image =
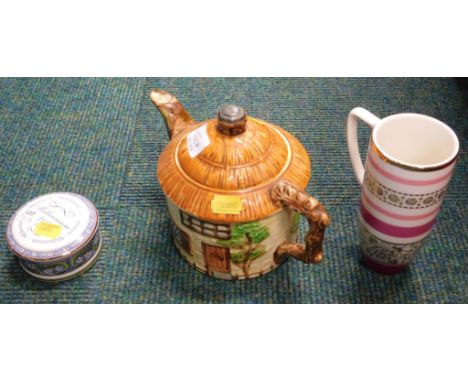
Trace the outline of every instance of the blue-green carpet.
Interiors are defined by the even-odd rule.
[[[95,266],[81,277],[63,283],[51,285],[35,281],[23,272],[4,241],[0,240],[0,303],[142,303],[468,303],[467,264],[468,242],[467,209],[468,195],[467,170],[468,94],[462,82],[451,79],[236,79],[88,79],[0,79],[0,231],[4,232],[10,215],[23,203],[38,195],[55,191],[71,191],[85,195],[95,203],[101,214],[101,228],[105,239],[103,252]],[[171,242],[164,198],[155,178],[156,161],[168,140],[163,120],[149,101],[148,94],[152,87],[160,87],[174,93],[197,120],[212,118],[221,104],[234,103],[244,106],[250,114],[280,125],[298,137],[313,158],[313,176],[308,189],[326,205],[333,219],[325,244],[326,260],[319,265],[312,266],[291,260],[273,272],[254,280],[229,282],[212,279],[189,268],[177,254]],[[454,128],[461,142],[461,155],[442,210],[434,230],[409,271],[394,277],[377,275],[360,265],[355,215],[359,191],[348,157],[344,128],[347,114],[354,106],[364,106],[380,117],[399,112],[415,112],[428,114],[442,120]],[[362,128],[360,134],[363,154],[367,148],[368,129]]]

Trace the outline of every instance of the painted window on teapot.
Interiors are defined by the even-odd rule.
[[[230,225],[226,224],[216,224],[208,222],[203,221],[180,210],[181,220],[182,224],[193,231],[206,236],[215,238],[220,239],[230,239]]]
[[[230,248],[231,261],[242,269],[245,276],[249,276],[250,266],[253,261],[266,253],[265,246],[261,243],[271,235],[267,226],[263,225],[259,222],[252,222],[248,223],[244,223],[234,224],[231,233],[231,238],[226,240],[220,239],[218,243]]]
[[[191,247],[189,235],[178,227],[172,221],[172,233],[174,241],[184,250],[189,254],[191,255]]]

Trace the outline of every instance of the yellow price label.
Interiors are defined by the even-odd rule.
[[[212,212],[216,213],[233,214],[238,215],[242,210],[242,201],[239,196],[229,195],[214,195],[212,200],[211,205]]]
[[[60,236],[62,228],[61,226],[56,224],[50,223],[44,221],[40,221],[42,222],[37,223],[34,229],[34,232],[36,236],[40,236],[47,237],[47,238],[54,239]]]

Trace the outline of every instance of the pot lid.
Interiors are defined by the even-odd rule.
[[[174,137],[161,155],[158,166],[158,176],[164,192],[168,198],[180,208],[202,219],[218,222],[225,222],[257,220],[272,214],[282,208],[270,200],[269,192],[272,186],[281,179],[289,181],[301,189],[306,188],[310,175],[310,160],[302,145],[291,135],[279,127],[258,119],[247,116],[242,108],[231,105],[221,109],[216,119],[194,124]]]
[[[97,229],[99,220],[98,211],[91,201],[81,195],[67,192],[59,192],[39,196],[31,200],[19,208],[11,218],[7,228],[6,239],[11,250],[19,257],[31,261],[50,261],[66,257],[75,253],[88,243],[94,236]]]

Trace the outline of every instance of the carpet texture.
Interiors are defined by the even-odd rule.
[[[54,191],[70,191],[85,195],[95,203],[100,212],[104,246],[101,256],[93,268],[79,278],[58,284],[50,285],[36,281],[23,272],[4,241],[0,240],[0,302],[5,303],[467,303],[468,197],[466,142],[468,138],[468,93],[463,82],[452,79],[300,79],[161,78],[157,79],[56,79],[52,78],[16,79],[0,78],[0,203],[0,231],[5,232],[8,219],[19,206],[35,196]],[[156,161],[168,140],[163,120],[148,98],[149,89],[159,87],[174,93],[197,121],[212,118],[222,104],[233,103],[246,107],[249,114],[279,125],[294,134],[304,145],[312,158],[313,174],[308,190],[327,207],[333,219],[325,240],[325,261],[316,267],[291,260],[269,274],[253,280],[229,282],[213,279],[194,271],[180,258],[171,242],[164,197],[155,178]],[[356,211],[360,191],[348,159],[345,132],[346,114],[355,106],[363,106],[381,117],[400,112],[416,112],[431,115],[447,123],[457,132],[461,145],[461,154],[436,226],[409,271],[393,277],[378,275],[361,266],[357,241]],[[360,131],[361,153],[365,154],[370,130],[364,127]]]

